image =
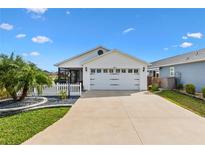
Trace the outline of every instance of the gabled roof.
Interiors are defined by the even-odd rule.
[[[132,56],[118,50],[114,49],[115,50],[112,50],[106,53],[94,58],[83,63],[83,65],[89,63],[90,63],[103,57],[109,54],[111,54],[115,52],[120,53],[120,54],[132,59],[138,62],[140,62],[146,65],[149,65],[149,63],[147,63],[147,62]]]
[[[84,52],[80,54],[70,58],[62,61],[58,63],[54,64],[54,66],[58,66],[64,63],[72,60],[79,57],[83,56],[96,50],[100,48],[104,49],[104,50],[108,51],[110,50],[102,46],[98,46],[90,50]]]
[[[151,63],[150,68],[154,68],[159,67],[175,65],[182,64],[197,62],[201,61],[205,61],[205,49],[201,49],[201,50],[194,51],[179,55],[171,57],[156,61]]]

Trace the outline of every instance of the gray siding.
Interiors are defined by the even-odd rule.
[[[178,73],[182,74],[181,75],[181,83],[184,84],[188,84],[190,83],[195,85],[197,91],[201,91],[201,88],[204,87],[205,87],[205,62],[198,62],[196,63],[191,63],[178,65],[163,67],[160,70],[160,77],[169,77],[169,68],[171,67],[175,67],[175,74]]]

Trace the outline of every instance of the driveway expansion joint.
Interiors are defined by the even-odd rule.
[[[142,140],[133,122],[127,110],[126,109],[126,108],[123,103],[123,101],[121,102],[122,106],[122,107],[126,114],[134,130],[142,145],[144,144],[142,141]]]

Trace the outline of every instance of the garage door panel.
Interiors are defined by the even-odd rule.
[[[125,73],[121,74],[97,73],[96,74],[90,75],[90,88],[92,89],[101,90],[139,90],[140,84],[140,76],[136,74]]]

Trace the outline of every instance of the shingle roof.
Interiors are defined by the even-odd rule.
[[[194,51],[179,55],[172,57],[167,58],[152,62],[150,66],[148,67],[153,68],[154,68],[158,67],[174,65],[181,64],[190,63],[194,62],[205,61],[205,49],[201,49],[201,50]]]
[[[76,56],[69,58],[58,63],[54,64],[54,66],[59,66],[59,65],[74,59],[84,55],[88,53],[92,52],[97,49],[100,48],[101,48],[107,51],[110,51],[110,49],[108,49],[102,46],[98,46],[94,48],[84,52]]]

